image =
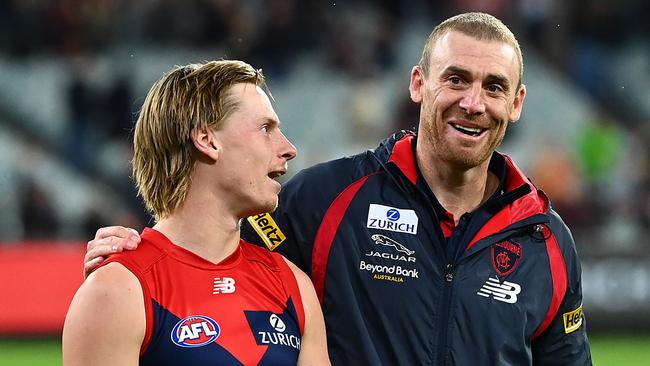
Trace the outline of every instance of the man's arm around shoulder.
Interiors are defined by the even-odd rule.
[[[285,259],[285,260],[293,272],[299,288],[305,314],[305,323],[304,330],[301,341],[301,347],[298,362],[298,366],[319,365],[330,365],[328,354],[324,320],[321,308],[313,285],[309,277],[290,261]]]
[[[137,365],[139,361],[139,351],[145,336],[146,322],[142,287],[136,276],[119,263],[110,263],[91,274],[75,294],[66,317],[63,333],[63,366],[90,365]]]

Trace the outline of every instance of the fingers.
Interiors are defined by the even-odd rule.
[[[88,261],[85,261],[84,266],[84,279],[86,279],[100,264],[105,258],[103,257],[97,257],[93,259]]]
[[[94,240],[102,239],[107,237],[130,238],[135,241],[136,244],[139,243],[140,239],[139,233],[134,229],[121,226],[112,226],[108,227],[103,227],[97,230]]]
[[[125,249],[131,250],[136,249],[140,241],[139,233],[133,229],[120,226],[102,227],[97,231],[94,239],[88,242],[87,247],[87,251],[84,260],[84,277],[87,277],[109,254],[120,252]]]

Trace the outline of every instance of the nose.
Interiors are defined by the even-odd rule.
[[[281,145],[280,154],[282,158],[286,159],[287,161],[292,159],[296,157],[297,153],[297,149],[296,148],[282,132],[280,132],[280,134],[281,140],[280,138]]]
[[[471,85],[471,87],[466,89],[459,104],[460,108],[464,110],[468,115],[477,115],[481,114],[485,112],[485,105],[483,101],[483,90],[481,85],[477,83]]]

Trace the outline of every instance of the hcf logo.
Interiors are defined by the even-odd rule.
[[[198,315],[192,315],[184,318],[177,323],[172,330],[171,335],[171,339],[173,343],[179,346],[188,348],[199,347],[203,346],[212,342],[218,338],[220,334],[220,328],[216,321],[206,316]]]

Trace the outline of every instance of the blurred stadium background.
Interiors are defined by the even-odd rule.
[[[596,364],[635,365],[650,361],[650,192],[650,2],[639,0],[489,0],[411,1],[389,0],[324,1],[308,0],[147,0],[0,0],[0,364],[5,365],[50,365],[60,364],[60,333],[68,303],[82,280],[82,259],[86,243],[100,226],[118,224],[140,229],[151,222],[137,198],[130,177],[130,129],[149,85],[173,65],[222,58],[239,58],[265,70],[285,132],[301,152],[291,166],[291,174],[309,165],[372,147],[395,130],[415,127],[418,111],[408,98],[409,71],[418,60],[426,36],[438,22],[461,11],[486,11],[504,20],[520,39],[524,52],[528,95],[522,121],[511,127],[501,150],[513,156],[552,199],[556,208],[572,228],[583,263],[584,306]]]

